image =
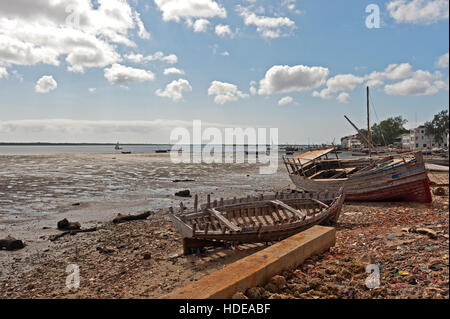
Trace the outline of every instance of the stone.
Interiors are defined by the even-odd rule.
[[[246,297],[245,294],[241,292],[239,292],[235,293],[232,297],[232,299],[248,299],[247,295]]]
[[[266,292],[264,288],[260,287],[255,287],[247,289],[246,294],[249,299],[262,299],[264,296],[265,292]]]
[[[183,191],[179,191],[175,193],[175,196],[182,197],[191,197],[190,190],[181,190]]]
[[[270,281],[272,283],[277,286],[278,289],[281,289],[285,287],[286,285],[286,280],[283,276],[277,275],[273,277],[272,277]]]

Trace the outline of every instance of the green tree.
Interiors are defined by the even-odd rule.
[[[436,142],[441,144],[444,142],[444,138],[449,129],[449,114],[448,110],[443,110],[434,116],[433,120],[425,123],[425,135],[433,137]]]
[[[374,145],[388,145],[393,144],[396,138],[400,135],[409,132],[404,126],[408,121],[400,116],[396,117],[391,117],[387,119],[382,121],[378,124],[375,123],[371,128],[372,140]]]
[[[388,145],[393,144],[396,139],[399,135],[410,132],[403,126],[408,122],[400,116],[395,117],[391,117],[378,123],[374,123],[371,128],[372,145],[376,146],[383,145]],[[359,137],[361,143],[367,147],[367,142],[363,138]],[[367,129],[360,129],[362,134],[367,137]]]

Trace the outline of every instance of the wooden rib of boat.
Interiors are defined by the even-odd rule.
[[[211,246],[220,246],[226,243],[254,243],[281,240],[306,229],[318,224],[334,224],[338,219],[344,200],[344,195],[342,189],[338,192],[316,193],[318,194],[309,193],[275,194],[256,197],[238,198],[211,202],[209,195],[207,203],[198,207],[198,197],[195,195],[194,207],[192,211],[187,211],[181,202],[178,214],[171,207],[169,216],[183,239],[184,250],[185,254],[191,253],[193,249]]]
[[[427,203],[432,201],[427,172],[421,152],[402,154],[396,154],[373,158],[343,159],[331,159],[327,156],[333,149],[309,152],[293,158],[282,157],[292,181],[299,189],[311,192],[329,191],[334,192],[345,185],[346,200],[351,201],[409,201]]]

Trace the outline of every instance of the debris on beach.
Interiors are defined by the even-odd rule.
[[[24,248],[24,243],[20,240],[8,235],[6,238],[2,239],[0,239],[0,251],[1,249],[10,250],[8,251],[16,250]]]
[[[93,228],[83,229],[72,229],[59,234],[50,236],[49,239],[50,241],[54,241],[58,239],[67,235],[75,235],[78,233],[80,233],[93,232],[98,230],[97,227],[91,227]]]
[[[145,212],[141,214],[135,215],[128,214],[130,215],[123,215],[119,213],[113,220],[113,223],[118,224],[116,223],[121,223],[134,220],[143,220],[148,218],[146,217],[149,217],[151,212],[149,211]]]
[[[58,221],[57,226],[58,229],[61,230],[76,230],[81,228],[81,226],[79,222],[70,222],[65,218],[62,220]]]
[[[182,197],[192,197],[190,193],[190,190],[181,190],[183,191],[179,191],[175,193],[175,196]]]

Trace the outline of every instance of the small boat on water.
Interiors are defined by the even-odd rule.
[[[169,216],[183,239],[184,253],[188,254],[198,248],[213,246],[221,246],[225,244],[252,243],[281,240],[306,229],[318,224],[334,224],[338,219],[344,200],[344,195],[342,189],[336,192],[278,194],[255,197],[239,198],[211,202],[209,194],[207,203],[198,207],[198,197],[195,195],[194,207],[192,211],[186,211],[182,202],[177,213],[171,208]]]
[[[388,155],[374,158],[340,159],[336,156],[335,160],[328,158],[328,154],[332,152],[332,148],[323,150],[307,152],[293,158],[282,157],[292,181],[299,189],[310,192],[321,192],[326,191],[335,192],[345,185],[346,201],[409,201],[427,203],[432,201],[427,173],[421,152]]]
[[[118,141],[117,144],[115,146],[115,150],[122,150],[122,146],[121,148]]]

